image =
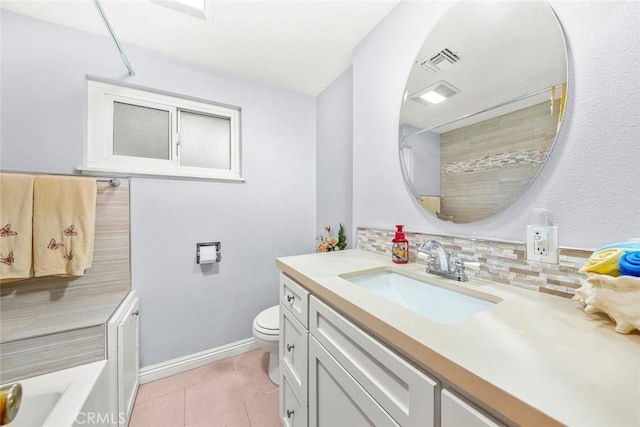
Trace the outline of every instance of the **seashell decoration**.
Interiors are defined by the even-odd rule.
[[[573,299],[584,305],[584,311],[589,314],[598,313],[606,313],[616,324],[615,331],[626,335],[636,329],[640,330],[640,278],[629,276],[611,277],[613,276],[589,273],[587,279],[580,279],[582,286],[577,290]]]

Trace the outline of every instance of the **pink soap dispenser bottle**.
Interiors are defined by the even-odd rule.
[[[392,241],[392,262],[400,264],[404,264],[408,263],[409,259],[409,245],[408,241],[405,237],[405,233],[403,231],[403,225],[396,225],[397,229],[395,237]]]

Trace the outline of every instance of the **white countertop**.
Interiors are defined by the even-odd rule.
[[[282,271],[425,370],[434,372],[464,390],[469,395],[519,425],[550,425],[553,421],[573,426],[640,427],[640,334],[621,335],[614,331],[615,324],[605,316],[585,314],[576,301],[474,278],[464,284],[426,274],[424,265],[412,263],[403,265],[394,264],[388,257],[359,250],[344,251],[279,258],[276,263]],[[458,286],[501,299],[499,303],[457,324],[451,325],[439,324],[378,296],[340,277],[345,274],[377,268],[390,268],[453,289]]]

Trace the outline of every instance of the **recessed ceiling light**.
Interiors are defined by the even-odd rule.
[[[409,96],[409,98],[420,103],[429,105],[430,104],[437,104],[461,92],[461,91],[445,81],[440,81],[420,90],[415,92]]]
[[[424,100],[433,104],[437,104],[447,99],[446,97],[434,91],[430,91],[420,95],[420,98]]]

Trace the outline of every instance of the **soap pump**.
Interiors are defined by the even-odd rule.
[[[405,237],[405,234],[403,230],[404,225],[396,225],[397,229],[395,237],[392,241],[392,261],[399,264],[403,264],[408,263],[409,259],[409,245],[408,241]]]

